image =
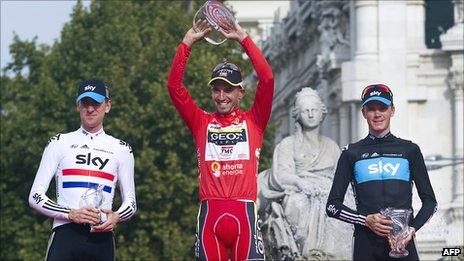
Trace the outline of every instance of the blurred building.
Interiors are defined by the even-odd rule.
[[[235,16],[242,27],[244,27],[251,36],[256,42],[261,42],[267,39],[270,34],[274,24],[279,22],[286,16],[290,6],[290,1],[286,0],[280,1],[225,1],[226,5],[230,6],[235,12]]]
[[[418,247],[422,260],[440,259],[442,248],[449,246],[463,246],[463,119],[463,0],[403,0],[389,1],[369,0],[309,1],[298,0],[290,2],[288,13],[283,19],[274,22],[270,35],[264,38],[263,50],[275,73],[275,90],[272,115],[272,120],[278,127],[275,142],[291,134],[294,126],[290,114],[291,107],[295,93],[305,86],[317,89],[328,107],[329,112],[322,128],[322,134],[330,137],[343,146],[367,136],[367,125],[361,114],[360,94],[363,87],[371,83],[384,83],[391,87],[394,94],[396,113],[392,121],[392,133],[402,138],[412,140],[420,146],[430,168],[429,175],[439,203],[439,210],[430,221],[417,234]],[[421,207],[417,195],[414,201],[415,211]],[[258,6],[250,9],[257,12],[264,4]],[[247,80],[254,81],[252,74]]]

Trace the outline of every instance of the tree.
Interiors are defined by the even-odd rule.
[[[73,131],[79,127],[79,117],[75,110],[74,100],[78,83],[83,79],[95,76],[103,79],[110,85],[113,107],[105,122],[105,131],[114,136],[125,140],[132,146],[136,162],[136,190],[139,211],[132,220],[118,226],[115,232],[119,259],[162,260],[192,259],[198,200],[195,150],[190,134],[170,102],[166,87],[166,79],[175,50],[187,29],[191,26],[191,20],[200,3],[196,3],[190,12],[186,1],[93,1],[87,10],[79,1],[74,8],[70,22],[63,27],[60,39],[51,46],[37,46],[35,40],[28,42],[16,38],[11,48],[14,61],[7,66],[1,79],[1,160],[1,259],[43,259],[51,226],[50,220],[33,212],[27,205],[27,199],[46,141],[55,134]],[[229,41],[217,47],[206,43],[195,45],[188,66],[185,82],[198,104],[207,110],[211,109],[210,93],[206,84],[213,66],[224,57],[241,65],[245,73],[250,72],[250,61],[242,60],[241,49],[236,43]],[[251,91],[246,96],[243,107],[248,108],[255,93]],[[270,158],[271,148],[264,147],[262,158]],[[114,206],[118,206],[120,201],[117,197]],[[264,144],[270,144],[270,136]],[[53,195],[53,189],[49,189],[49,195]]]

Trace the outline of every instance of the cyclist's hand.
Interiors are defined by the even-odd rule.
[[[93,207],[82,207],[84,208],[75,209],[71,209],[68,215],[68,218],[73,222],[79,224],[87,224],[94,225],[99,223],[100,219],[99,210]]]
[[[191,46],[196,42],[201,39],[206,35],[210,33],[212,29],[210,27],[207,21],[205,20],[201,20],[201,19],[196,22],[194,26],[188,30],[184,37],[182,42],[183,42],[189,46]]]
[[[389,234],[392,228],[393,222],[389,219],[383,215],[379,213],[374,213],[376,214],[370,214],[366,216],[366,218],[365,225],[371,229],[374,233],[382,237],[388,237]]]
[[[108,232],[113,231],[113,230],[116,226],[118,223],[120,219],[119,214],[108,209],[101,209],[101,211],[105,214],[107,218],[105,222],[101,224],[96,226],[92,226],[90,232]]]
[[[407,233],[404,237],[399,240],[401,240],[401,244],[406,248],[409,243],[414,236],[416,232],[415,228],[413,227],[409,227]],[[390,234],[388,236],[388,241],[391,249],[396,249],[397,239]]]
[[[245,39],[247,35],[246,31],[236,22],[232,23],[231,21],[225,20],[221,25],[221,29],[220,27],[218,31],[226,38],[235,40],[239,42],[243,41],[243,39]]]
[[[408,233],[402,240],[402,244],[406,247],[413,238],[416,232],[416,231],[414,227],[409,227],[408,229]]]

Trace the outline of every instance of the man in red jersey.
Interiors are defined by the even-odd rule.
[[[200,208],[197,227],[197,240],[195,250],[196,258],[202,260],[264,260],[264,249],[257,222],[256,206],[258,163],[265,129],[271,113],[274,83],[272,70],[259,49],[238,23],[228,25],[226,29],[220,31],[226,38],[234,40],[241,44],[250,59],[258,77],[258,85],[254,103],[248,111],[244,111],[237,106],[245,93],[242,83],[242,75],[238,66],[229,62],[224,62],[215,66],[209,83],[216,112],[208,113],[199,108],[193,100],[183,82],[183,76],[192,45],[201,39],[211,31],[206,21],[200,21],[185,34],[176,52],[168,79],[168,88],[171,99],[193,136],[198,158],[198,171]]]

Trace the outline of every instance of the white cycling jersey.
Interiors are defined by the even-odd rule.
[[[104,198],[101,209],[111,209],[117,181],[119,184],[122,202],[117,212],[122,220],[127,220],[136,213],[136,203],[134,179],[134,159],[131,147],[125,142],[106,134],[103,129],[95,133],[90,133],[81,128],[76,131],[64,134],[57,134],[50,139],[43,153],[42,159],[29,195],[29,205],[41,213],[54,219],[53,228],[71,222],[68,216],[70,209],[80,208],[81,197],[88,188],[102,185]],[[57,202],[53,201],[46,195],[50,182],[55,176]]]

